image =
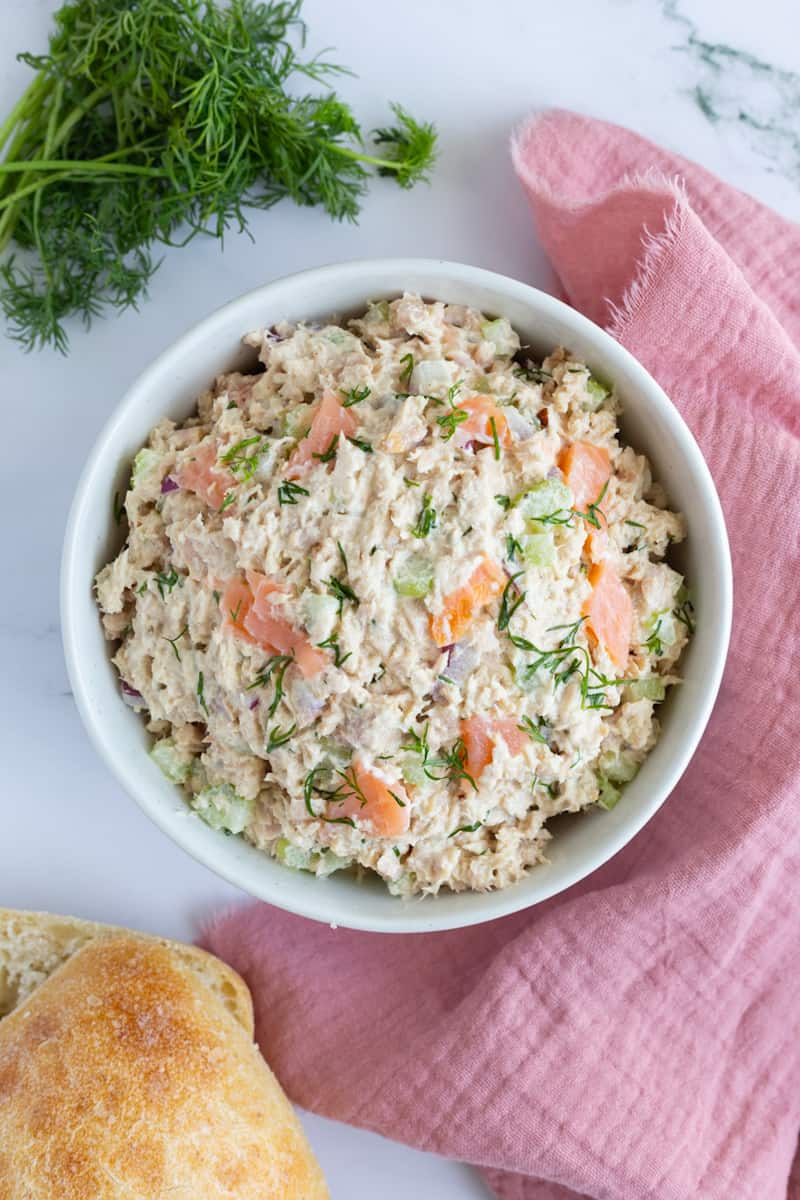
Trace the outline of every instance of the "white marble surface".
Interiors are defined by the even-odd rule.
[[[212,240],[167,255],[143,311],[97,323],[89,334],[74,329],[70,358],[46,352],[27,357],[0,335],[4,430],[0,487],[1,554],[9,577],[0,591],[0,660],[3,672],[3,786],[0,792],[0,904],[65,911],[190,938],[205,916],[240,896],[165,840],[124,795],[92,751],[70,697],[60,648],[57,587],[60,547],[69,500],[85,454],[121,393],[152,357],[190,324],[230,297],[283,273],[338,259],[389,254],[417,254],[466,260],[547,286],[550,277],[509,166],[506,143],[511,125],[533,108],[555,104],[618,121],[695,159],[794,218],[800,216],[800,78],[800,28],[796,0],[762,0],[757,7],[720,0],[644,3],[640,0],[562,0],[552,5],[521,0],[404,0],[404,4],[369,6],[358,0],[306,0],[311,47],[333,46],[360,78],[341,82],[368,128],[384,120],[384,99],[396,98],[439,125],[442,155],[431,186],[407,194],[382,181],[372,189],[359,226],[335,226],[318,212],[282,207],[253,218],[254,243],[232,235],[222,254]],[[477,1176],[467,1169],[304,1114],[336,1200],[417,1196],[469,1200],[487,1195]],[[25,80],[26,69],[13,61],[16,50],[42,48],[53,0],[0,0],[4,31],[0,57],[0,110],[7,110]],[[747,53],[732,56],[719,43]]]

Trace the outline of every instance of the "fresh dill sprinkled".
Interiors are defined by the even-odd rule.
[[[442,430],[442,439],[446,441],[451,439],[454,435],[459,425],[468,420],[470,413],[466,410],[453,406],[451,410],[442,416],[435,419]]]
[[[414,752],[420,756],[423,771],[429,779],[440,782],[445,779],[457,781],[461,779],[467,781],[474,790],[478,790],[475,780],[467,771],[465,766],[467,755],[463,739],[458,738],[449,751],[444,749],[438,756],[432,756],[428,740],[429,725],[427,721],[421,735],[412,730],[406,730],[406,742],[400,746],[402,750]]]
[[[334,665],[338,668],[342,667],[346,660],[351,656],[352,652],[342,654],[339,644],[339,637],[338,632],[334,632],[325,640],[316,644],[320,648],[328,648],[332,650],[334,654]]]
[[[473,531],[474,527],[472,524],[462,531],[462,537],[466,537],[468,535]]]
[[[409,353],[401,357],[400,362],[405,365],[399,375],[400,382],[405,383],[409,381],[415,365],[413,354]]]
[[[240,598],[235,608],[236,609],[229,610],[230,615],[232,624],[237,625],[238,619],[242,604],[242,598]]]
[[[502,594],[497,624],[498,630],[503,631],[507,629],[511,619],[525,599],[525,593],[519,590],[516,581],[524,572],[518,572],[509,579]],[[512,592],[516,593],[516,597],[512,602],[511,597]]]
[[[346,555],[341,542],[337,540],[337,547],[340,559],[346,572],[348,569],[348,563]]]
[[[535,723],[526,715],[521,718],[517,728],[529,735],[532,740],[546,745],[548,742],[544,731],[549,731],[549,727],[546,721],[540,717]]]
[[[401,856],[401,852],[399,848],[395,846],[395,847],[392,848],[394,853],[396,857],[400,858]]]
[[[304,57],[300,0],[138,0],[134,6],[109,0],[73,0],[60,4],[46,54],[20,56],[34,73],[28,87],[1,128],[8,149],[0,186],[0,251],[13,240],[24,255],[5,258],[0,277],[0,301],[13,335],[28,349],[49,344],[66,351],[65,317],[76,316],[89,324],[107,304],[122,310],[138,305],[156,268],[158,244],[181,245],[202,233],[221,239],[230,228],[247,229],[249,210],[270,208],[284,196],[304,205],[319,205],[335,219],[355,220],[372,171],[392,177],[404,189],[427,177],[435,156],[436,131],[393,104],[393,121],[373,132],[376,149],[368,148],[351,107],[331,89],[342,68],[321,56]]]
[[[293,655],[275,655],[270,659],[256,678],[245,689],[249,691],[256,688],[265,687],[272,683],[274,690],[273,698],[268,710],[268,718],[273,718],[284,694],[283,683],[286,670],[293,659]]]
[[[451,838],[462,832],[466,832],[470,833],[476,831],[483,826],[484,822],[479,820],[470,825],[464,825],[458,827],[448,834],[448,838]]]
[[[555,525],[564,526],[572,528],[574,526],[572,510],[558,509],[551,513],[536,517],[535,519],[538,525]]]
[[[371,388],[365,385],[363,388],[354,387],[348,391],[340,389],[340,393],[344,398],[341,405],[345,408],[350,407],[366,399],[371,393]]]
[[[236,498],[235,493],[231,492],[227,492],[218,511],[221,513],[223,512],[234,503]]]
[[[403,808],[407,806],[406,801],[402,800],[397,794],[390,789],[386,789],[389,791],[389,794],[392,798],[398,805]]]
[[[453,405],[456,398],[462,388],[464,383],[464,379],[459,379],[450,386],[447,391],[447,400]]]
[[[339,578],[335,576],[326,581],[328,592],[338,600],[338,611],[341,616],[344,601],[350,601],[358,608],[360,600],[349,585]]]
[[[531,383],[546,383],[553,379],[552,374],[530,362],[524,365],[518,365],[512,372],[515,377]]]
[[[500,456],[500,444],[496,424],[496,420],[494,416],[489,417],[489,423],[492,434],[495,460],[499,462]]]
[[[198,674],[196,689],[196,693],[200,705],[207,716],[209,715],[209,712],[205,698],[204,689],[204,674],[201,670]]]
[[[258,466],[262,444],[262,439],[259,434],[241,440],[233,445],[226,453],[222,455],[219,461],[229,468],[231,472],[239,478],[240,482],[247,482],[252,478]],[[259,450],[249,456],[243,452],[253,446],[258,446]]]
[[[598,510],[604,498],[608,488],[609,481],[607,479],[597,499],[589,505],[586,512],[582,512],[575,509],[571,510],[576,517],[583,519],[596,528],[600,529],[600,520],[598,516]]]
[[[226,406],[226,411],[230,411],[239,408],[235,400],[230,400]]]
[[[695,630],[694,611],[694,606],[687,597],[681,604],[674,608],[673,615],[686,627],[689,634],[693,634]]]
[[[285,480],[278,486],[277,492],[280,505],[296,505],[298,501],[297,497],[301,495],[306,496],[310,495],[309,491],[301,486],[291,481]]]
[[[419,487],[421,486],[419,481],[412,480],[404,476],[403,479],[405,485],[410,488],[415,487]]]
[[[125,513],[125,494],[115,490],[113,500],[113,513],[115,524],[119,525]]]
[[[330,442],[324,452],[320,453],[314,453],[312,456],[321,462],[326,463],[332,460],[336,455],[339,439],[339,433],[333,435]]]
[[[313,805],[313,795],[322,796],[328,805],[340,804],[353,798],[358,799],[360,808],[364,808],[368,801],[359,783],[355,768],[351,766],[343,770],[337,768],[333,770],[322,766],[316,766],[308,774],[304,782],[304,796],[306,808],[312,817],[330,823],[346,824],[355,827],[355,822],[349,817],[331,817],[315,811]],[[334,788],[323,788],[315,781],[321,773],[337,776],[340,781]]]
[[[555,798],[557,794],[557,789],[555,783],[547,783],[534,775],[532,783],[532,790],[535,790],[537,786],[543,788],[551,798]]]
[[[506,536],[506,551],[509,561],[514,562],[517,554],[522,552],[522,548],[520,543],[511,533]]]
[[[659,631],[662,624],[662,618],[659,617],[655,626],[645,642],[646,649],[649,653],[658,657],[662,655],[663,651],[663,642],[659,635]]]
[[[423,497],[423,501],[421,510],[417,520],[411,531],[413,536],[419,539],[425,538],[437,524],[437,515],[432,506],[432,499],[430,495],[426,493]]]
[[[173,589],[180,581],[180,577],[173,566],[168,573],[160,572],[156,572],[155,577],[156,582],[162,601],[165,597],[165,588],[167,593],[171,593]]]
[[[348,436],[347,440],[365,453],[373,453],[373,447],[371,443],[365,440],[354,437]]]
[[[282,730],[279,726],[275,726],[269,733],[266,748],[266,754],[269,755],[275,750],[287,744],[296,730],[296,723],[294,723],[285,730]]]
[[[644,524],[631,519],[627,519],[623,522],[626,524],[637,528],[643,530],[646,528]]]
[[[137,590],[138,595],[141,596],[145,594],[148,590],[148,586],[147,581],[143,581]]]
[[[172,639],[165,637],[164,640],[168,641],[172,648],[176,658],[180,662],[181,658],[177,643],[188,631],[188,625],[185,625],[176,637]]]
[[[215,603],[218,604],[221,598],[221,593],[217,590],[212,591],[212,596]]]
[[[502,509],[507,510],[511,507],[511,498],[507,495],[499,494],[495,494],[494,499]]]

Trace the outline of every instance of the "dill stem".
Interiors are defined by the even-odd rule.
[[[378,167],[397,171],[401,169],[404,165],[402,161],[384,159],[369,154],[365,152],[360,152],[335,142],[328,142],[327,145],[336,152],[346,157]]]
[[[109,155],[103,158],[84,160],[58,159],[39,159],[0,163],[0,174],[7,174],[28,172],[67,171],[73,176],[83,174],[106,173],[110,175],[121,174],[134,174],[155,177],[166,177],[167,172],[162,169],[123,163],[115,163],[108,169],[108,160],[113,156]]]
[[[40,104],[43,97],[39,94],[46,92],[52,85],[51,81],[41,76],[37,76],[27,87],[0,127],[0,150],[4,147],[15,128],[28,113],[27,111],[35,99]]]

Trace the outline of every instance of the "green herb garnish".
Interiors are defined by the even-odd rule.
[[[662,624],[662,618],[659,617],[653,630],[646,640],[645,645],[648,652],[658,657],[662,655],[663,651],[663,642],[659,635],[659,630]]]
[[[494,499],[502,509],[507,510],[511,507],[511,498],[507,495],[499,494],[495,494]]]
[[[366,385],[361,388],[355,387],[347,391],[340,388],[340,393],[344,398],[341,405],[345,408],[350,407],[366,399],[371,393],[371,389]]]
[[[479,820],[470,825],[465,825],[458,827],[448,834],[448,838],[451,838],[462,832],[472,832],[476,831],[483,826],[483,821]]]
[[[552,374],[533,364],[528,363],[527,365],[518,365],[512,372],[514,376],[527,382],[534,383],[546,383],[552,380]]]
[[[405,365],[399,375],[399,380],[404,383],[408,382],[414,369],[414,358],[413,354],[409,353],[401,357],[400,362]]]
[[[296,505],[298,501],[297,497],[301,495],[306,496],[310,494],[308,490],[297,484],[291,481],[284,480],[278,487],[277,492],[280,505]]]
[[[275,726],[269,733],[266,749],[266,754],[269,755],[275,750],[287,744],[296,730],[296,723],[294,723],[285,730],[282,730],[279,726]]]
[[[204,674],[201,670],[198,675],[196,689],[196,693],[200,705],[207,716],[209,715],[209,712],[205,698],[204,689]]]
[[[172,648],[176,658],[180,663],[181,657],[176,643],[188,632],[188,625],[185,625],[176,637],[172,639],[165,637],[164,640],[168,641]]]
[[[645,525],[634,520],[627,519],[623,522],[626,524],[637,528],[643,530],[646,528]]]
[[[326,581],[328,592],[338,600],[338,610],[340,616],[342,614],[344,601],[350,601],[358,608],[360,600],[349,585],[339,578],[335,576]]]
[[[404,483],[408,488],[417,487],[421,486],[419,481],[412,480],[404,476],[403,479]]]
[[[495,460],[499,462],[500,456],[500,445],[496,425],[496,420],[494,416],[490,416],[489,421],[492,434]]]
[[[373,453],[373,447],[371,443],[365,440],[348,436],[347,440],[365,453]]]
[[[293,655],[275,655],[270,659],[254,681],[247,686],[246,690],[252,690],[256,688],[265,687],[271,682],[274,687],[274,695],[268,710],[268,719],[273,717],[284,694],[283,681],[286,670],[293,659]]]
[[[411,531],[414,537],[421,539],[427,536],[437,523],[437,515],[432,506],[431,496],[426,493],[423,497],[422,507],[416,523]]]
[[[250,480],[258,466],[262,444],[262,439],[259,434],[241,440],[233,445],[226,453],[222,455],[219,461],[228,467],[232,473],[236,475],[242,483]],[[259,446],[259,450],[249,456],[243,452],[253,446]]]
[[[173,566],[168,573],[160,572],[156,572],[155,577],[156,582],[162,601],[165,597],[165,589],[169,594],[180,581],[180,577]]]
[[[227,492],[219,509],[219,513],[223,512],[234,503],[236,498],[235,493],[231,492]]]
[[[378,150],[368,151],[352,109],[330,89],[341,68],[318,56],[308,59],[297,56],[303,35],[299,0],[207,0],[138,0],[134,7],[111,0],[70,0],[60,6],[46,55],[19,56],[36,74],[0,130],[0,141],[8,147],[0,176],[0,251],[14,239],[25,258],[9,257],[2,267],[0,301],[13,335],[28,349],[49,344],[66,351],[65,317],[76,316],[88,324],[108,305],[121,309],[138,305],[157,266],[157,245],[184,243],[201,232],[221,238],[230,227],[247,228],[249,208],[268,209],[285,196],[302,205],[321,205],[334,219],[355,219],[371,172],[392,176],[404,189],[427,177],[435,156],[436,131],[393,104],[394,124],[373,131]]]
[[[589,505],[587,511],[583,512],[573,509],[572,512],[576,517],[583,519],[596,528],[600,529],[600,521],[597,514],[600,505],[604,498],[608,488],[608,480],[606,480],[601,492],[597,499]]]
[[[517,553],[522,554],[522,548],[520,542],[511,534],[507,534],[506,537],[506,551],[509,561],[514,562],[516,557]]]
[[[312,456],[321,462],[326,463],[332,460],[335,456],[337,451],[339,439],[339,433],[333,435],[325,451],[321,453],[314,453]]]
[[[339,644],[339,637],[338,632],[334,632],[325,640],[316,644],[320,648],[328,648],[332,650],[334,654],[334,665],[338,668],[342,667],[345,661],[350,657],[352,652],[342,654]]]
[[[500,631],[506,630],[513,615],[524,601],[525,593],[521,592],[515,582],[524,572],[519,572],[510,578],[503,591],[498,618],[497,626]],[[516,593],[516,597],[512,602],[511,595],[512,591]]]
[[[468,420],[470,413],[466,410],[453,406],[449,412],[442,416],[436,418],[437,424],[442,428],[442,440],[450,440],[454,435],[459,425]]]
[[[549,727],[543,718],[538,718],[535,723],[526,715],[521,718],[517,728],[523,732],[527,733],[532,740],[547,745],[548,742],[544,732],[549,730]]]

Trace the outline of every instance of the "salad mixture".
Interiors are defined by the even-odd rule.
[[[245,338],[259,352],[259,372],[220,376],[186,422],[161,421],[136,457],[129,488],[116,512],[129,528],[123,550],[96,578],[98,599],[127,702],[147,715],[154,760],[210,826],[241,836],[290,867],[325,875],[344,867],[374,871],[398,895],[507,886],[545,857],[548,817],[596,805],[611,809],[659,736],[654,707],[663,700],[694,621],[682,577],[663,560],[670,543],[685,537],[684,519],[670,510],[645,458],[619,443],[614,388],[561,348],[534,363],[506,319],[406,294],[343,324],[280,324]]]

